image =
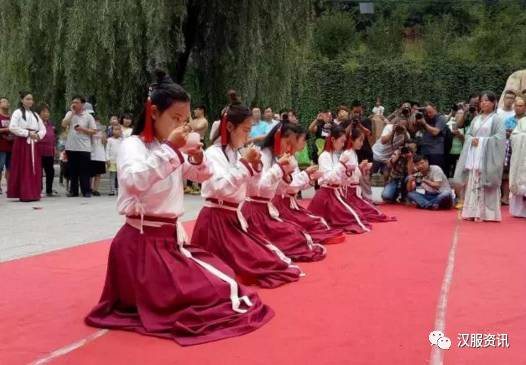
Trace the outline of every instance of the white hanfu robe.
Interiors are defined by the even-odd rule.
[[[471,126],[466,135],[466,140],[455,171],[455,180],[466,188],[462,215],[463,219],[477,219],[489,221],[501,221],[500,189],[505,155],[505,143],[506,139],[504,122],[499,115],[492,113],[488,115],[479,115],[472,122]],[[472,146],[473,137],[478,139],[478,146]]]
[[[510,214],[513,216],[526,218],[526,118],[521,118],[517,123],[516,127],[513,131],[510,139],[513,152],[510,165]]]

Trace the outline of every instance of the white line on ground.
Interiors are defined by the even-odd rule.
[[[448,297],[450,288],[453,277],[455,262],[456,252],[458,244],[458,237],[461,219],[459,210],[453,235],[452,242],[449,252],[447,264],[443,279],[438,303],[436,311],[434,330],[443,332],[447,338],[449,336],[445,332]],[[433,344],[431,351],[429,365],[443,365],[443,351],[437,346]]]
[[[103,329],[97,331],[90,335],[80,340],[70,344],[58,349],[35,361],[29,365],[39,365],[46,364],[52,360],[58,357],[66,355],[66,354],[82,347],[86,345],[96,339],[106,334],[108,331],[107,329]]]

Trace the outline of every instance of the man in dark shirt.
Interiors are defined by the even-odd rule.
[[[447,126],[447,119],[443,114],[439,114],[435,105],[428,101],[425,105],[425,114],[422,118],[417,115],[416,122],[422,133],[420,141],[420,153],[426,157],[430,164],[439,166],[444,170],[446,161],[445,156],[449,151],[446,152],[444,148],[444,131]]]

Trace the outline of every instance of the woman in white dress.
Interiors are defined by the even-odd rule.
[[[480,99],[481,113],[472,121],[471,126],[466,135],[464,146],[455,171],[455,182],[465,188],[465,198],[462,213],[462,218],[478,221],[501,221],[500,191],[505,153],[505,143],[506,139],[504,121],[495,111],[497,100],[495,94],[491,92],[482,92]]]
[[[526,116],[517,121],[516,127],[513,131],[511,137],[511,142],[513,153],[511,156],[510,171],[510,214],[513,216],[526,218]]]

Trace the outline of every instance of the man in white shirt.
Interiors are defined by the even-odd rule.
[[[72,98],[70,109],[67,113],[62,122],[62,128],[68,128],[68,134],[65,147],[68,160],[68,169],[70,173],[70,191],[67,197],[74,197],[79,196],[79,181],[81,191],[84,197],[91,197],[90,179],[91,143],[91,136],[95,134],[97,129],[95,121],[92,115],[87,112],[84,108],[85,99],[79,95]]]
[[[372,147],[373,155],[373,173],[380,171],[384,173],[388,161],[396,150],[405,145],[405,142],[409,140],[410,136],[407,130],[408,121],[404,119],[399,119],[396,125],[392,123],[386,124],[379,139],[375,143]]]
[[[436,210],[441,209],[450,209],[453,204],[453,194],[447,178],[442,169],[436,165],[430,165],[426,157],[422,156],[415,156],[413,159],[417,173],[409,177],[407,187],[409,192],[408,199],[419,208]]]
[[[497,110],[497,114],[501,116],[503,121],[515,115],[515,112],[513,108],[514,103],[516,95],[516,93],[512,90],[506,90],[504,95],[503,104],[501,108],[500,106]]]

